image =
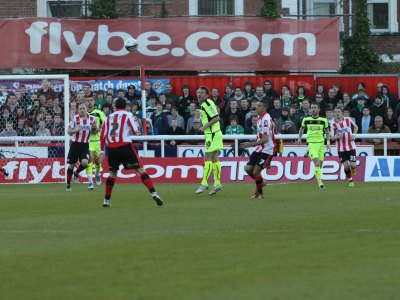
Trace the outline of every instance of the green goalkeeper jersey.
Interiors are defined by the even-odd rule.
[[[90,115],[92,115],[96,117],[95,121],[98,128],[99,130],[101,127],[106,118],[105,114],[100,110],[96,109],[94,109],[90,112],[87,113]],[[100,131],[94,134],[91,134],[91,137],[90,142],[92,142],[99,141],[100,139]]]
[[[311,117],[305,117],[302,121],[301,126],[307,129],[307,143],[324,143],[324,132],[326,128],[329,128],[329,124],[326,118],[321,117],[315,118]]]

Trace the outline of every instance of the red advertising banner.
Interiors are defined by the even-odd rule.
[[[202,158],[143,158],[141,160],[147,172],[155,183],[196,183],[200,182],[203,175],[203,164],[204,162]],[[55,182],[62,182],[65,175],[65,168],[61,159],[13,159],[6,162],[5,166],[10,175],[7,179],[0,175],[0,183],[32,183]],[[271,164],[271,168],[267,170],[263,170],[262,175],[269,183],[298,182],[314,181],[313,164],[309,158],[297,157],[275,157]],[[222,169],[221,182],[252,182],[252,180],[244,171],[244,167],[249,159],[241,157],[239,158],[221,158]],[[345,180],[345,176],[342,165],[340,163],[338,157],[326,157],[324,163],[322,171],[323,175],[323,180],[330,181]],[[117,183],[141,183],[141,179],[134,170],[119,170]],[[356,181],[364,181],[365,167],[365,157],[361,156],[358,159],[358,165]],[[108,167],[106,161],[103,165],[104,172],[102,173],[103,181],[108,177]],[[86,176],[85,172],[82,172],[82,177]],[[82,182],[86,182],[85,177]]]
[[[7,47],[0,48],[0,63],[3,68],[22,67],[71,69],[130,69],[142,64],[147,69],[156,70],[238,71],[265,70],[337,70],[339,66],[339,18],[326,18],[315,20],[307,20],[248,18],[166,18],[148,19],[138,18],[105,20],[26,18],[0,20],[0,36],[13,38],[7,39]],[[139,45],[138,50],[132,54],[124,48],[124,41],[131,37],[137,38]]]

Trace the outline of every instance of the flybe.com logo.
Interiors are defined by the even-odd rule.
[[[367,157],[366,166],[365,177],[365,181],[400,181],[400,158],[396,157]]]

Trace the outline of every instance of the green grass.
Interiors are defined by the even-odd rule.
[[[115,185],[111,209],[101,208],[104,186],[92,192],[87,191],[86,185],[73,185],[73,192],[66,194],[64,185],[0,185],[0,299],[171,299],[175,300],[210,299],[398,299],[400,271],[400,202],[398,183],[357,183],[355,188],[349,188],[346,183],[328,183],[328,191],[319,191],[315,183],[276,185],[267,186],[265,199],[254,201],[248,199],[254,188],[253,184],[225,184],[223,191],[213,197],[193,194],[198,185],[189,184],[157,185],[159,193],[165,198],[166,204],[158,208],[142,185]]]

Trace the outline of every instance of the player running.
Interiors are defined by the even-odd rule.
[[[101,181],[100,172],[101,164],[98,159],[100,152],[100,133],[101,127],[106,118],[105,114],[100,110],[95,108],[95,102],[93,96],[88,96],[90,97],[86,97],[86,103],[89,115],[95,116],[97,128],[96,131],[92,132],[90,141],[89,142],[89,147],[90,159],[86,171],[88,179],[88,189],[93,191],[94,187],[93,182],[92,176],[93,178],[93,162],[96,170],[95,177],[97,185],[101,185]]]
[[[240,145],[243,148],[256,147],[250,157],[245,169],[246,173],[252,178],[254,179],[256,186],[256,191],[251,197],[251,199],[260,199],[264,198],[263,190],[264,184],[261,174],[262,170],[269,167],[275,151],[275,125],[271,117],[267,112],[268,108],[268,102],[264,100],[260,100],[257,105],[257,112],[258,116],[257,127],[257,140],[253,142],[245,142]]]
[[[301,139],[305,129],[307,129],[307,140],[309,156],[314,163],[314,171],[320,190],[325,190],[326,188],[323,183],[321,179],[321,168],[323,163],[324,157],[324,141],[325,143],[324,133],[325,133],[328,151],[330,151],[330,142],[329,125],[327,119],[319,116],[319,104],[315,103],[310,105],[310,116],[303,118],[299,132],[298,143],[301,143]]]
[[[213,170],[214,180],[214,187],[209,193],[210,196],[215,195],[218,191],[222,190],[222,187],[220,179],[221,175],[221,164],[218,157],[220,151],[223,147],[222,133],[220,127],[220,120],[218,108],[212,100],[207,98],[209,93],[208,87],[200,86],[197,93],[201,108],[200,109],[202,125],[199,129],[200,131],[204,131],[205,137],[205,160],[203,174],[203,178],[200,187],[196,190],[196,194],[202,193],[208,189],[208,180]]]
[[[89,159],[89,142],[91,135],[92,130],[96,130],[97,128],[95,121],[95,117],[88,115],[86,105],[82,103],[78,108],[78,114],[74,115],[71,119],[69,127],[67,132],[71,137],[72,142],[68,153],[67,162],[68,166],[67,171],[67,185],[66,190],[67,192],[71,191],[71,185],[70,185],[72,176],[76,177],[80,175],[78,174],[87,167]],[[75,172],[73,171],[75,163],[79,160],[80,164],[78,168]]]
[[[337,149],[340,160],[344,167],[344,171],[349,182],[349,187],[354,187],[353,176],[356,176],[356,153],[355,136],[358,131],[358,126],[349,118],[343,116],[343,109],[339,107],[335,107],[335,113],[336,117],[334,121],[331,125],[331,140],[336,142]],[[352,132],[352,126],[355,129]]]
[[[107,117],[103,125],[100,138],[101,146],[101,152],[99,158],[100,163],[104,158],[105,155],[104,150],[106,145],[108,149],[109,176],[106,181],[105,196],[103,203],[103,207],[111,207],[111,195],[120,165],[121,163],[126,170],[133,169],[139,174],[144,185],[146,186],[155,202],[159,206],[163,205],[163,201],[157,193],[149,176],[143,168],[130,138],[130,133],[138,135],[140,134],[139,126],[132,114],[126,111],[126,100],[122,98],[118,98],[115,102],[115,112]]]

